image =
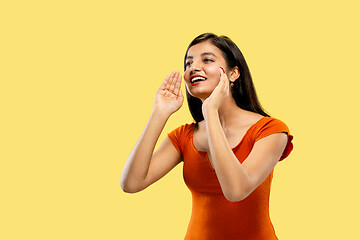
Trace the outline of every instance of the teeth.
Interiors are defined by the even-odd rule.
[[[203,77],[196,77],[191,80],[192,83],[196,81],[201,81],[206,79]]]

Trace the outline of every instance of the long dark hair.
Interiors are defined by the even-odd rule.
[[[253,84],[251,75],[248,67],[244,57],[240,50],[233,41],[229,38],[225,36],[218,36],[212,33],[204,33],[195,38],[189,45],[186,52],[184,62],[184,68],[186,71],[186,60],[189,48],[192,46],[204,41],[208,41],[221,50],[224,58],[226,62],[229,69],[231,69],[237,66],[240,72],[240,77],[236,79],[232,88],[232,95],[238,107],[242,109],[258,113],[264,116],[269,116],[263,109],[259,101]],[[187,89],[186,90],[187,99],[190,112],[197,124],[204,119],[202,112],[202,101],[198,98],[191,96]]]

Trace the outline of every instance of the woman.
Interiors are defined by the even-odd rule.
[[[139,192],[162,177],[183,160],[184,181],[193,195],[193,210],[185,239],[214,239],[218,240],[237,239],[277,239],[269,215],[269,196],[273,170],[278,161],[286,158],[293,148],[291,141],[293,137],[284,123],[266,114],[262,109],[257,98],[248,67],[240,50],[229,38],[205,32],[190,43],[185,56],[185,67],[184,78],[190,111],[196,123],[182,125],[169,133],[157,150],[153,153],[156,142],[168,118],[182,106],[183,96],[180,89],[182,77],[177,70],[166,77],[156,94],[154,107],[149,120],[143,132],[128,158],[121,177],[121,187],[126,192]]]

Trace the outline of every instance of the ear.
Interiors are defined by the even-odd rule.
[[[234,82],[236,80],[240,77],[240,72],[238,67],[237,66],[233,68],[232,68],[230,72],[229,78],[230,82]]]

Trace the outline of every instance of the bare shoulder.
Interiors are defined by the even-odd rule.
[[[237,128],[243,129],[247,129],[253,125],[257,122],[264,117],[263,115],[249,111],[240,109],[237,114],[238,116],[234,122],[234,127]]]

